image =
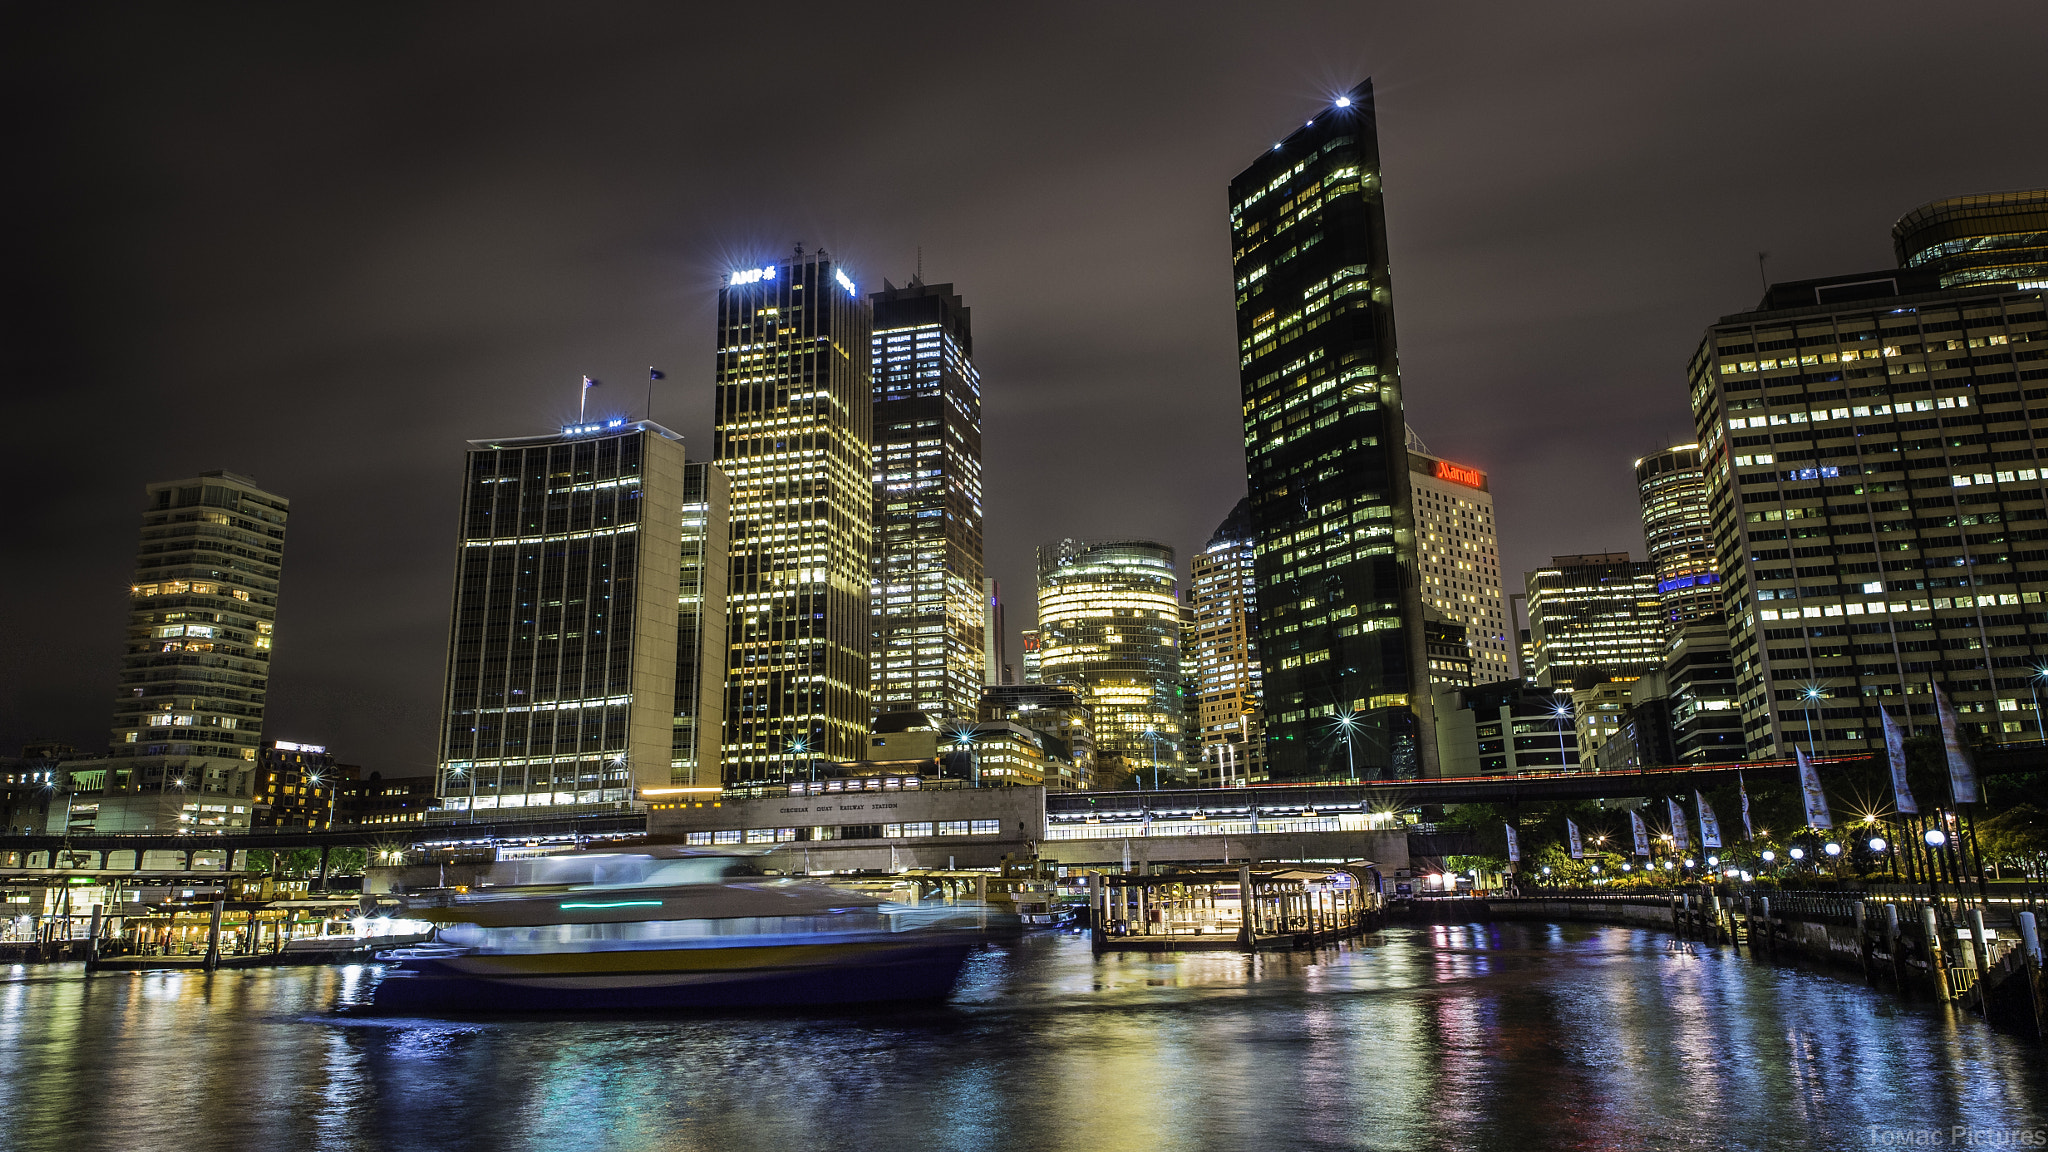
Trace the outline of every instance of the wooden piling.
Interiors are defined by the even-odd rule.
[[[224,898],[216,898],[212,907],[207,949],[203,964],[205,970],[211,972],[218,968],[220,961],[219,939],[224,909]]]
[[[1932,988],[1937,1001],[1946,1002],[1951,998],[1945,968],[1945,960],[1939,937],[1935,911],[1931,906],[1924,906],[1921,910],[1922,927]]]
[[[1858,900],[1853,903],[1854,924],[1857,936],[1859,960],[1866,982],[1874,986],[1877,982],[1874,969],[1874,948],[1867,913],[1866,902]]]
[[[1901,994],[1905,994],[1910,986],[1902,928],[1896,904],[1886,903],[1885,908],[1885,934],[1888,950],[1892,963],[1894,981]]]

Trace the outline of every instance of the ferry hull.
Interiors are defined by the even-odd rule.
[[[676,1009],[749,1009],[938,1000],[950,994],[974,942],[946,941],[855,947],[561,953],[526,957],[468,957],[404,960],[386,971],[374,994],[375,1007],[388,1010],[449,1010],[499,1012]]]

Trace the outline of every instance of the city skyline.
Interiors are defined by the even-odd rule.
[[[653,418],[677,425],[698,460],[709,446],[708,297],[729,271],[801,240],[844,252],[862,283],[907,276],[921,249],[934,279],[952,280],[983,313],[978,357],[993,386],[989,441],[990,575],[1028,589],[1029,551],[1040,539],[1076,535],[1161,537],[1186,555],[1242,494],[1227,459],[1237,432],[1218,189],[1247,151],[1298,109],[1306,119],[1336,90],[1369,73],[1381,77],[1393,260],[1399,281],[1411,418],[1451,457],[1488,470],[1501,492],[1503,572],[1536,568],[1550,553],[1637,550],[1628,459],[1687,438],[1681,363],[1704,317],[1735,314],[1758,295],[1754,251],[1774,251],[1773,281],[1888,265],[1882,238],[1898,215],[1941,196],[2048,182],[2030,159],[2003,150],[1806,192],[1740,194],[1724,221],[1685,225],[1684,198],[1649,196],[1635,161],[1628,123],[1585,129],[1593,89],[1538,88],[1538,108],[1557,113],[1537,135],[1575,162],[1570,180],[1619,180],[1637,215],[1581,215],[1558,198],[1568,166],[1515,164],[1483,104],[1448,88],[1481,64],[1445,67],[1415,49],[1323,68],[1276,69],[1277,42],[1248,54],[1257,69],[1192,95],[1215,126],[1125,158],[1117,177],[1152,166],[1136,193],[1057,161],[1103,159],[1102,140],[1052,132],[1027,160],[1089,205],[1077,224],[1139,226],[1128,242],[1165,245],[1170,272],[1134,268],[1127,249],[1091,238],[1088,228],[1040,253],[1000,247],[965,225],[972,208],[915,221],[874,211],[861,195],[737,206],[733,190],[656,206],[631,190],[578,202],[576,236],[594,241],[602,257],[583,256],[539,240],[560,212],[536,198],[551,184],[533,175],[509,183],[480,228],[442,196],[382,191],[386,211],[345,214],[314,250],[269,251],[271,231],[289,222],[221,220],[191,205],[151,207],[127,197],[96,201],[117,231],[147,219],[159,231],[158,251],[120,260],[84,244],[73,275],[42,277],[61,322],[49,329],[90,337],[145,300],[164,319],[113,341],[28,343],[17,362],[55,386],[10,392],[18,426],[43,426],[90,388],[100,404],[177,394],[158,422],[125,431],[113,463],[30,512],[17,581],[53,581],[39,557],[63,555],[67,584],[50,619],[23,621],[26,664],[6,686],[12,708],[0,744],[50,737],[93,746],[106,724],[104,703],[119,642],[118,595],[136,492],[162,478],[225,467],[295,500],[294,574],[280,602],[276,684],[265,735],[319,741],[389,773],[427,771],[461,441],[482,433],[555,427],[574,413],[577,374],[605,380],[592,399],[608,413],[645,415],[638,371],[659,362],[670,378],[655,395]],[[1098,320],[1054,314],[1041,302],[1079,278],[1142,277],[1125,289],[1173,321],[1161,338],[1131,324],[1128,304],[1107,341]],[[564,320],[515,332],[537,314],[496,282],[534,284],[533,270],[562,259],[585,294]],[[1674,270],[1652,306],[1598,275],[1644,253],[1629,229],[1659,228],[1659,262]],[[1613,249],[1527,314],[1530,271],[1554,250]],[[1120,444],[1114,433],[1150,410],[1157,389],[1144,363],[1186,398],[1161,435]],[[1466,245],[1511,224],[1534,228],[1477,289]],[[1704,116],[1718,84],[1677,82],[1650,94],[1681,123]],[[1162,86],[1165,64],[1147,60],[1113,87],[1090,87],[1079,97],[1109,105]],[[1468,414],[1509,387],[1548,387],[1555,410]],[[1623,377],[1647,408],[1620,430],[1590,419]],[[245,131],[207,107],[174,101],[163,132],[214,124],[231,138]],[[1467,349],[1475,304],[1504,319],[1498,354]],[[1593,334],[1615,309],[1653,313],[1620,344]],[[157,156],[152,171],[205,195],[217,179]],[[588,217],[618,194],[629,200],[617,232],[600,232]],[[10,461],[24,485],[52,470],[36,445]],[[420,284],[377,307],[351,299],[369,285]],[[1071,400],[1103,404],[1103,418],[1075,429],[1062,411]],[[292,432],[317,423],[340,451],[310,453]],[[277,276],[279,258],[311,274],[275,293],[254,291]],[[1108,374],[1065,382],[1069,346]],[[242,416],[235,433],[192,435],[190,421]],[[1966,144],[1982,129],[1932,114],[1945,137]],[[195,265],[187,247],[225,228],[227,243]],[[470,259],[509,226],[504,264]],[[963,205],[1016,203],[970,180]],[[93,166],[74,157],[54,167],[60,185]],[[81,219],[57,213],[55,235],[85,236]],[[286,171],[308,162],[282,145],[268,147]],[[277,212],[310,211],[303,193],[283,195]],[[1163,340],[1187,347],[1169,360],[1148,359]],[[1099,487],[1122,492],[1114,502],[1075,499]],[[1905,58],[1903,37],[1871,44]],[[1543,328],[1543,339],[1517,346],[1516,335]],[[587,261],[625,260],[617,275]]]

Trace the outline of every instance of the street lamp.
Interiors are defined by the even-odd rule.
[[[1776,852],[1769,850],[1765,850],[1761,855],[1761,859],[1764,863],[1769,864],[1775,862],[1776,858]]]
[[[978,754],[976,742],[977,731],[968,727],[955,731],[954,742],[957,747],[965,747],[970,753],[970,782],[973,787],[979,787],[978,762]],[[1156,786],[1156,769],[1155,771],[1155,788]]]
[[[1566,771],[1569,767],[1565,739],[1565,721],[1573,717],[1572,708],[1569,702],[1553,702],[1551,711],[1554,718],[1558,721],[1560,738],[1560,771]]]
[[[1944,832],[1939,829],[1929,829],[1924,836],[1925,843],[1931,848],[1940,848],[1944,846],[1947,838]]]
[[[1795,847],[1790,850],[1789,855],[1792,860],[1796,862],[1804,859],[1805,853],[1802,848]]]
[[[1809,737],[1809,756],[1817,756],[1813,723],[1813,713],[1817,710],[1815,703],[1824,698],[1824,690],[1819,685],[1808,685],[1801,694],[1808,706],[1804,709]]]
[[[476,783],[475,774],[462,767],[455,767],[450,769],[450,775],[459,778],[465,777],[469,780],[470,792],[468,808],[468,821],[475,824],[476,798]]]
[[[1882,837],[1872,837],[1868,842],[1868,847],[1873,853],[1884,852],[1887,846],[1886,840]]]
[[[1840,855],[1842,851],[1841,845],[1834,842],[1829,842],[1824,845],[1824,852],[1831,857],[1835,857]]]
[[[332,830],[334,823],[336,792],[334,787],[330,784],[328,788],[330,800],[327,816],[326,825],[326,830]],[[306,778],[316,789],[322,785],[322,777],[317,773],[308,773]]]
[[[2044,723],[2039,688],[2041,682],[2048,679],[2048,664],[2033,669],[2029,679],[2029,687],[2036,707],[2037,721],[2037,738],[2044,742],[2048,742],[2048,723]]]
[[[1356,712],[1348,711],[1336,714],[1333,719],[1343,734],[1347,751],[1347,760],[1350,782],[1354,784],[1358,781],[1352,737],[1357,724]]]

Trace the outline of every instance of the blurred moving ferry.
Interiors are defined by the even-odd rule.
[[[388,967],[373,996],[377,1007],[391,1009],[576,1010],[808,1006],[940,999],[950,994],[967,956],[1004,915],[972,905],[910,906],[812,880],[760,876],[750,857],[685,849],[636,846],[626,851],[584,851],[494,864],[482,885],[409,898],[410,916],[437,924],[435,943],[378,953]]]

